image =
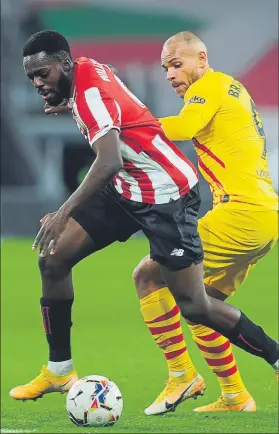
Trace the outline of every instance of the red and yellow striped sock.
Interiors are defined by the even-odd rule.
[[[192,334],[193,338],[201,352],[211,371],[216,374],[224,396],[238,394],[247,391],[243,383],[234,358],[230,341],[219,333],[205,326],[188,324]]]
[[[158,347],[161,348],[164,353],[170,373],[176,373],[180,372],[185,375],[187,381],[191,381],[197,374],[194,366],[189,356],[187,348],[184,339],[181,326],[179,309],[173,297],[168,288],[165,287],[155,291],[140,300],[141,310],[144,320],[148,327]]]

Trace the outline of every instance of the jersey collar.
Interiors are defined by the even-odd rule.
[[[203,75],[203,76],[199,78],[196,82],[197,82],[202,79],[209,74],[214,72],[214,69],[213,68],[209,68]],[[186,103],[187,99],[187,91],[184,96],[184,100]],[[187,89],[189,90],[194,83]]]
[[[214,70],[214,69],[210,67],[204,74],[201,78],[202,78],[207,75],[215,71]]]

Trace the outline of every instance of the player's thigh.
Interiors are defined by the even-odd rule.
[[[73,217],[90,237],[94,245],[93,251],[98,251],[117,241],[123,242],[140,229],[138,225],[119,205],[112,194],[110,188],[106,188],[97,195],[94,195],[90,201],[84,206],[73,213]]]
[[[204,252],[204,282],[207,287],[211,287],[219,291],[228,296],[233,294],[247,276],[249,265],[246,246],[242,242],[243,237],[238,234],[236,230],[236,225],[241,223],[238,221],[231,221],[231,219],[220,206],[208,212],[204,217],[199,220],[198,228],[202,241]]]
[[[91,238],[78,222],[77,222],[72,218],[70,218],[58,241],[56,252],[53,256],[49,254],[45,255],[39,254],[38,264],[43,282],[43,294],[48,294],[46,287],[47,282],[58,282],[65,281],[65,279],[69,279],[69,285],[68,284],[65,293],[68,294],[68,289],[71,284],[71,270],[75,265],[94,251],[94,244]],[[60,288],[59,297],[64,293],[65,284]],[[56,292],[58,293],[57,287]]]
[[[251,264],[254,264],[268,253],[271,251],[278,241],[278,232],[279,228],[278,211],[265,211],[263,212],[256,212],[250,215],[250,219],[252,219],[252,223],[249,221],[246,225],[248,226],[250,223],[250,227],[254,228],[254,232],[256,233],[256,242],[258,242],[258,248],[251,253]]]
[[[217,289],[227,296],[232,295],[248,276],[259,259],[265,255],[273,246],[276,235],[277,220],[274,213],[270,212],[266,214],[265,218],[269,217],[269,225],[263,223],[264,213],[247,211],[227,210],[224,206],[220,206],[207,213],[199,222],[199,232],[202,240],[204,251],[204,281],[207,286]]]
[[[70,218],[58,242],[57,249],[55,254],[53,258],[60,262],[67,262],[72,266],[89,255],[93,252],[95,247],[93,242],[91,238],[88,234],[83,228],[74,218]],[[52,256],[48,255],[50,260]]]
[[[161,265],[172,271],[180,270],[189,267],[193,264],[198,264],[202,262],[203,258],[203,252],[201,240],[197,229],[198,221],[198,214],[200,203],[200,199],[198,185],[187,194],[176,201],[160,205],[155,205],[151,207],[148,214],[142,216],[143,220],[142,229],[149,241],[150,245],[150,257]]]
[[[155,205],[151,210],[151,214],[146,220],[147,227],[143,229],[150,242],[150,257],[160,264],[161,272],[166,283],[176,300],[184,316],[187,316],[190,320],[193,310],[190,315],[189,309],[196,309],[195,313],[203,311],[207,301],[206,295],[203,282],[203,269],[202,265],[203,253],[201,241],[198,233],[197,226],[198,213],[200,201],[198,186],[186,195],[178,200],[164,205]]]

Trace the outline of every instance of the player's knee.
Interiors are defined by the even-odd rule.
[[[144,287],[148,287],[150,283],[150,277],[151,279],[149,263],[151,261],[148,255],[147,257],[143,258],[134,270],[132,275],[133,281],[138,292],[139,294]]]
[[[135,268],[132,276],[139,298],[142,298],[150,294],[165,285],[161,276],[160,271],[158,264],[151,259],[148,255],[147,257],[143,258],[136,268]]]
[[[71,269],[67,263],[58,259],[53,256],[48,255],[43,257],[39,256],[38,260],[38,264],[42,278],[50,280],[54,282],[58,281],[64,278],[69,274],[70,270]]]

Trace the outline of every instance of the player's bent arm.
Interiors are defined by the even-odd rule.
[[[215,75],[211,74],[203,79],[197,81],[189,88],[184,97],[185,105],[177,116],[173,116],[159,119],[166,135],[171,140],[176,140],[178,141],[189,140],[196,136],[199,131],[206,127],[221,106],[223,89],[220,80]]]
[[[107,185],[123,166],[123,161],[121,156],[119,138],[119,131],[116,129],[110,129],[105,135],[100,138],[93,144],[93,148],[96,153],[96,158],[83,181],[77,189],[64,204],[63,207],[69,214],[75,209],[87,203],[88,199],[93,195],[99,192]]]
[[[204,119],[199,112],[192,111],[186,112],[186,107],[183,108],[179,115],[159,119],[159,120],[166,135],[170,140],[177,141],[191,140],[200,130],[206,126]]]

